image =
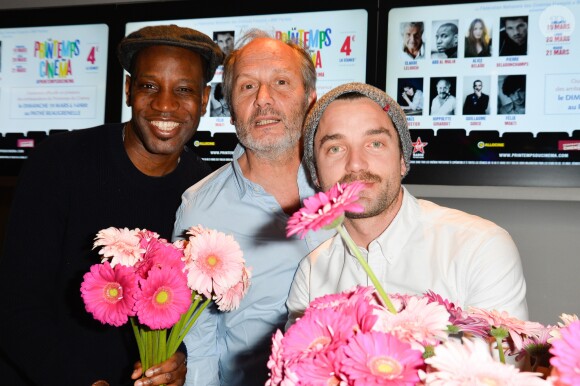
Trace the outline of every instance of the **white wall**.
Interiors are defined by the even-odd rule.
[[[544,323],[556,324],[558,315],[563,312],[580,314],[580,202],[580,188],[522,188],[500,187],[461,187],[412,185],[408,187],[414,195],[431,200],[443,205],[459,209],[492,220],[510,232],[519,248],[523,263],[528,286],[528,302],[531,319]],[[143,0],[1,0],[0,9],[101,4],[138,2]]]

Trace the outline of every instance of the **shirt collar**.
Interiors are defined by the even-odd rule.
[[[244,176],[238,161],[241,156],[245,153],[245,149],[242,145],[238,143],[233,153],[232,167],[234,176],[240,197],[242,197],[250,191],[265,193],[261,185],[258,184],[251,181]],[[315,189],[309,182],[309,178],[302,163],[301,163],[298,170],[297,181],[301,203],[305,199],[315,194]]]
[[[233,154],[233,158],[232,163],[233,173],[240,198],[244,196],[248,189],[253,189],[253,185],[257,184],[252,183],[249,179],[245,178],[242,171],[238,160],[245,152],[245,148],[239,143],[235,147]]]
[[[377,243],[383,255],[389,261],[393,261],[400,253],[403,247],[414,232],[416,227],[419,213],[419,209],[417,201],[407,190],[403,185],[403,198],[401,208],[391,223],[384,232],[371,242],[371,245]]]

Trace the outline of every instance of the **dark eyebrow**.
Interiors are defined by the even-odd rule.
[[[319,147],[320,147],[325,144],[324,143],[328,141],[333,140],[339,139],[345,137],[341,134],[329,134],[331,135],[326,135],[320,139]]]
[[[384,127],[380,127],[375,129],[370,129],[364,132],[363,135],[367,136],[372,135],[386,134],[389,138],[393,138],[393,133],[386,128]],[[342,134],[329,134],[327,135],[326,135],[320,139],[319,147],[321,147],[327,141],[340,139],[344,137]]]
[[[380,127],[375,129],[370,129],[365,132],[364,135],[375,135],[384,134],[388,136],[389,138],[393,138],[393,134],[391,131],[384,127]]]

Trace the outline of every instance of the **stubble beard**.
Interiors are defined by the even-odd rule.
[[[343,177],[339,182],[344,183],[348,183],[356,181],[366,182],[379,184],[380,188],[376,200],[368,198],[365,200],[368,204],[362,213],[345,212],[345,217],[351,219],[361,219],[375,217],[388,210],[388,209],[396,200],[400,190],[392,191],[392,183],[388,181],[385,181],[379,176],[366,171],[355,174],[350,174]],[[360,196],[360,197],[365,199],[364,190]]]
[[[307,105],[306,104],[290,111],[290,120],[284,113],[271,108],[261,109],[257,110],[244,122],[237,122],[236,129],[238,139],[243,146],[248,149],[261,158],[269,160],[276,160],[293,149],[300,142],[302,126],[306,112]],[[284,135],[273,138],[257,139],[251,134],[251,128],[258,117],[266,115],[276,116],[284,126]]]

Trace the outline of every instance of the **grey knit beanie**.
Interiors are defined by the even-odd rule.
[[[375,102],[384,110],[391,119],[398,133],[406,169],[405,176],[408,172],[410,168],[410,159],[412,152],[412,143],[406,116],[398,103],[383,91],[370,85],[361,83],[349,83],[336,87],[324,95],[318,100],[310,111],[306,119],[304,129],[304,164],[309,169],[312,180],[315,184],[318,184],[318,180],[314,155],[314,138],[321,118],[328,105],[340,96],[349,93],[356,93],[367,97]]]
[[[129,72],[135,54],[144,48],[157,45],[163,45],[174,46],[184,48],[199,54],[205,62],[204,82],[207,83],[211,81],[217,68],[223,61],[224,55],[218,45],[208,36],[198,31],[185,27],[181,27],[173,24],[171,25],[162,25],[148,26],[131,33],[121,40],[117,48],[117,53],[120,63],[125,70]]]

